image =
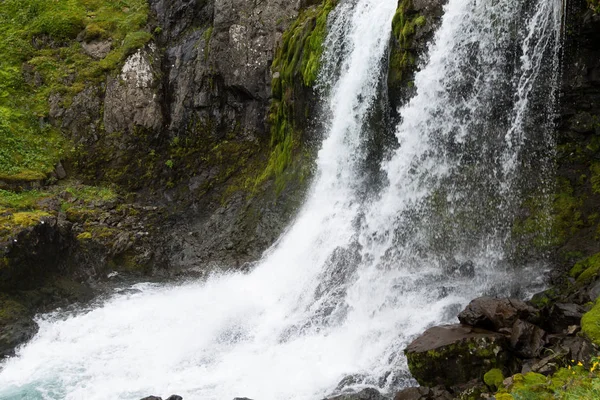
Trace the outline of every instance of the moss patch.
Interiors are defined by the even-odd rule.
[[[388,83],[392,86],[397,86],[405,83],[407,72],[413,68],[415,64],[416,56],[412,50],[412,42],[417,28],[423,26],[426,21],[424,16],[420,15],[413,10],[412,4],[412,0],[401,0],[393,18],[392,27],[394,42],[390,56],[390,61]]]
[[[0,190],[0,240],[5,240],[16,235],[22,229],[38,224],[44,217],[56,217],[58,209],[66,213],[67,219],[73,222],[82,222],[97,215],[100,211],[95,205],[100,204],[117,199],[117,194],[111,188],[89,186],[76,183],[68,183],[63,185],[55,186],[43,191],[34,190],[19,192]]]
[[[486,373],[483,378],[484,381],[487,386],[491,388],[499,388],[504,380],[504,376],[501,369],[495,368]]]
[[[270,110],[269,121],[271,128],[271,153],[265,169],[257,178],[256,184],[260,184],[270,177],[276,177],[276,185],[280,191],[285,183],[284,172],[293,161],[299,147],[300,134],[294,119],[295,111],[295,92],[303,88],[309,88],[313,86],[316,80],[320,65],[324,42],[327,31],[327,17],[336,4],[338,0],[324,0],[320,5],[301,11],[298,17],[283,35],[282,42],[276,53],[272,66],[274,77],[272,81],[272,94],[273,98]]]
[[[581,322],[582,332],[596,344],[600,346],[600,302],[596,301],[596,302],[592,309],[584,315]]]
[[[551,376],[545,376],[537,373],[517,374],[513,376],[513,384],[507,388],[502,388],[494,395],[497,400],[544,400],[548,399],[569,400],[594,399],[600,398],[600,375],[598,368],[600,364],[597,358],[592,360],[592,365],[585,365],[577,360],[572,360],[571,365],[561,368]]]
[[[581,210],[582,199],[574,195],[574,190],[568,181],[564,179],[557,179],[556,191],[549,205],[545,196],[532,196],[522,205],[527,212],[527,217],[518,219],[513,226],[512,234],[516,242],[526,248],[531,247],[540,250],[548,250],[562,244],[584,226]]]
[[[88,82],[102,82],[105,78],[105,74],[116,69],[125,57],[150,40],[151,35],[143,30],[147,22],[149,9],[146,0],[62,0],[58,1],[38,0],[4,0],[0,9],[0,111],[0,180],[41,180],[51,171],[65,152],[67,145],[60,132],[47,123],[50,95],[59,94],[66,106],[74,95],[83,89]],[[84,41],[110,40],[112,44],[111,52],[103,59],[97,60],[92,58],[83,51],[82,43],[74,40],[80,34]]]

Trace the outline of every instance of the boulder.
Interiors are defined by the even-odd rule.
[[[580,325],[582,316],[585,311],[582,307],[576,304],[568,303],[556,303],[549,309],[549,315],[547,319],[547,328],[554,333],[564,333],[568,330],[570,326],[576,325]]]
[[[399,392],[394,396],[394,400],[450,400],[454,398],[448,391],[441,387],[436,387],[432,388],[426,387],[411,387],[403,390]]]
[[[589,339],[582,337],[564,337],[558,343],[559,349],[567,352],[567,359],[570,359],[587,363],[591,360],[592,356],[596,354],[593,343]]]
[[[498,331],[504,328],[511,329],[513,324],[517,319],[521,319],[529,321],[534,320],[538,314],[538,310],[517,299],[506,298],[502,299],[487,297],[481,297],[471,301],[469,304],[458,316],[459,321],[464,324],[484,329]]]
[[[484,374],[492,368],[503,368],[510,361],[509,340],[505,335],[465,325],[457,325],[431,327],[408,346],[405,351],[409,368],[413,376],[421,385],[431,387],[439,385],[449,387],[466,383],[473,379],[482,379]]]
[[[344,394],[329,398],[326,400],[389,400],[384,396],[377,390],[373,388],[368,388],[360,391],[361,392],[350,393]]]
[[[521,319],[515,321],[512,327],[511,342],[511,347],[516,354],[525,358],[533,358],[539,356],[546,342],[546,332],[539,327]]]

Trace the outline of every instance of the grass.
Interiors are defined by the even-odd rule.
[[[49,112],[49,97],[54,94],[59,95],[64,106],[68,106],[72,98],[90,83],[98,83],[104,80],[107,73],[115,70],[126,57],[151,39],[151,35],[145,31],[149,10],[146,0],[4,0],[0,8],[0,109],[0,180],[42,180],[63,156],[68,145],[61,132],[47,123]],[[87,42],[97,40],[112,40],[112,50],[103,60],[96,60],[85,54],[77,36]]]

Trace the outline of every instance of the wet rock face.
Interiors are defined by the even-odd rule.
[[[165,86],[168,92],[165,101],[168,110],[169,130],[176,134],[186,130],[190,122],[211,119],[214,124],[214,134],[223,135],[234,130],[237,123],[246,139],[267,134],[264,118],[271,93],[271,64],[276,46],[286,26],[297,14],[300,5],[299,1],[271,0],[258,3],[239,0],[219,0],[185,1],[180,0],[171,2],[159,1],[151,2],[165,29],[162,35],[166,43]],[[190,27],[205,27],[191,31]]]
[[[31,339],[38,332],[38,325],[33,321],[31,312],[18,303],[9,299],[0,299],[0,359],[7,356],[13,356],[15,347]]]
[[[440,384],[449,387],[475,379],[482,379],[484,374],[491,369],[496,367],[503,368],[510,360],[509,341],[505,335],[464,325],[447,325],[430,328],[408,346],[405,351],[411,372],[420,385],[433,387]]]

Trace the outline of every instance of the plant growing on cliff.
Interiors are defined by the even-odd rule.
[[[34,0],[4,0],[0,8],[0,120],[0,180],[34,180],[44,178],[62,156],[67,143],[59,131],[45,121],[50,109],[49,98],[54,94],[65,105],[90,82],[97,83],[103,81],[106,73],[115,70],[128,54],[147,43],[152,36],[143,30],[147,22],[149,9],[146,0],[66,0],[62,1]],[[83,45],[98,40],[110,41],[110,51],[103,59],[95,59],[84,52]]]
[[[295,96],[298,90],[312,87],[316,81],[320,65],[323,50],[322,46],[327,32],[327,17],[336,4],[337,0],[324,0],[320,5],[301,11],[297,18],[283,35],[281,44],[276,53],[272,66],[273,75],[272,86],[272,93],[273,99],[269,116],[269,120],[271,127],[271,146],[272,150],[266,168],[258,178],[256,184],[260,183],[275,175],[278,189],[282,189],[285,182],[283,175],[284,171],[293,161],[295,152],[299,143],[299,134],[294,117],[295,113]]]
[[[414,66],[415,58],[411,51],[412,42],[417,28],[423,26],[426,21],[425,17],[415,12],[412,6],[412,0],[400,0],[399,4],[392,21],[392,30],[394,42],[390,56],[389,79],[391,84],[400,84],[405,77],[408,68]]]

